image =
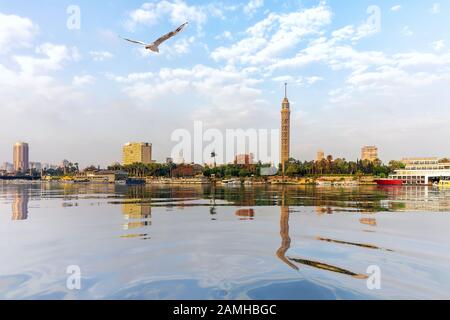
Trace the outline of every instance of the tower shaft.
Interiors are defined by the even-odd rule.
[[[287,97],[287,84],[285,84],[285,97],[282,103],[281,116],[281,128],[280,155],[280,159],[282,167],[283,173],[284,174],[286,170],[286,165],[290,157],[290,105],[289,101]]]

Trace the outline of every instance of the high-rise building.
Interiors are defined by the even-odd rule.
[[[316,162],[320,162],[325,159],[325,154],[323,150],[319,150],[317,153],[316,160]]]
[[[361,159],[363,160],[367,160],[372,162],[377,160],[378,158],[378,148],[375,146],[364,146],[361,151]]]
[[[13,160],[14,170],[17,172],[22,172],[24,173],[28,171],[29,167],[29,145],[23,142],[19,142],[14,145],[13,152]]]
[[[135,163],[139,163],[148,164],[152,163],[152,144],[143,142],[139,143],[128,143],[124,145],[123,150],[123,165],[129,165]]]
[[[286,164],[290,157],[290,105],[289,101],[287,97],[287,84],[285,84],[285,98],[283,99],[281,113],[281,142],[280,159],[282,166],[283,174],[286,168]]]

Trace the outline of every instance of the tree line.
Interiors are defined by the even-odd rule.
[[[332,160],[329,156],[327,159],[323,159],[320,161],[306,161],[302,162],[291,158],[286,165],[286,170],[285,174],[288,176],[298,176],[302,177],[306,176],[329,175],[372,175],[382,177],[386,177],[396,170],[405,168],[404,164],[398,161],[392,161],[387,165],[383,164],[380,160],[371,161],[367,160],[347,161],[346,159],[339,159]]]
[[[383,164],[380,160],[372,161],[365,160],[349,161],[345,159],[332,159],[329,157],[320,161],[301,161],[294,159],[290,159],[286,165],[286,170],[285,175],[291,177],[299,177],[329,175],[372,175],[382,177],[386,177],[396,170],[405,168],[404,164],[398,161],[390,161],[388,165]],[[202,172],[203,176],[221,178],[238,177],[242,178],[254,176],[259,177],[261,173],[261,169],[270,167],[272,165],[260,163],[249,165],[227,164],[215,166],[204,165]],[[115,164],[107,168],[110,170],[122,170],[127,172],[130,176],[143,177],[149,176],[160,177],[172,177],[172,173],[179,165],[172,163],[161,164],[157,163],[146,164],[140,163],[125,165]],[[278,171],[278,175],[282,175],[281,165]],[[181,165],[185,167],[190,165]]]

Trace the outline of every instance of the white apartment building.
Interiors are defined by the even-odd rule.
[[[450,180],[450,162],[442,162],[436,157],[431,158],[405,158],[401,160],[406,165],[405,169],[396,170],[395,173],[390,176],[390,178],[403,180],[404,184],[417,185],[426,185],[442,179]]]

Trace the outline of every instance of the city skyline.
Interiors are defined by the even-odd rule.
[[[377,10],[368,10],[373,2],[361,1],[349,8],[338,1],[309,1],[280,3],[276,1],[258,2],[261,6],[232,2],[210,5],[202,1],[166,0],[147,4],[137,1],[101,4],[79,1],[81,22],[79,31],[67,28],[69,1],[32,3],[24,1],[1,3],[0,11],[0,39],[0,93],[3,98],[2,119],[9,119],[0,126],[0,161],[12,162],[11,147],[16,141],[25,140],[31,145],[30,161],[58,163],[64,158],[77,160],[82,166],[97,164],[105,166],[122,159],[120,147],[127,141],[149,141],[153,144],[155,161],[163,162],[173,146],[169,134],[179,128],[191,128],[194,121],[201,120],[206,126],[223,130],[227,128],[279,128],[279,103],[285,81],[290,82],[291,122],[291,156],[303,160],[314,159],[319,147],[340,158],[357,159],[362,145],[377,145],[382,161],[417,156],[447,157],[450,143],[446,138],[450,133],[446,121],[450,117],[448,85],[450,81],[449,37],[441,26],[449,17],[449,3],[442,2],[409,3],[405,1],[386,1],[378,4],[381,29],[373,25]],[[146,39],[164,33],[185,20],[191,21],[189,27],[178,37],[161,46],[161,55],[150,55],[122,42],[119,35]],[[153,22],[150,17],[162,17]]]

